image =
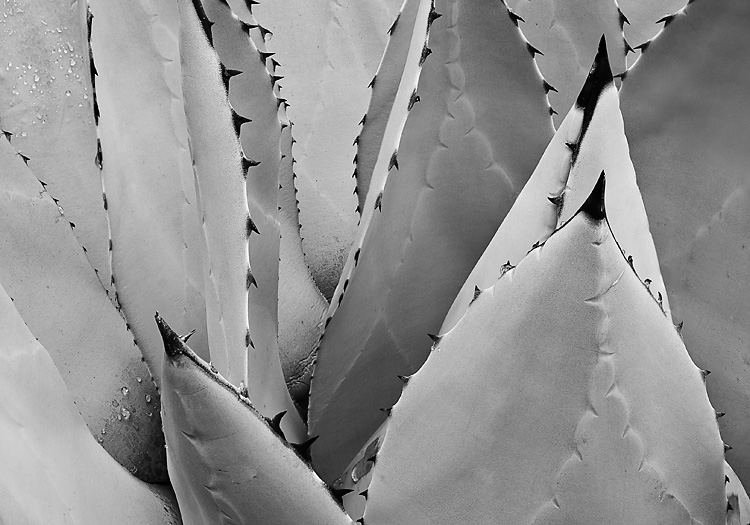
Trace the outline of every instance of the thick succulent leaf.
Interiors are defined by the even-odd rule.
[[[365,515],[365,523],[490,523],[523,523],[722,524],[725,513],[723,446],[699,369],[692,363],[678,334],[623,257],[605,219],[602,184],[575,217],[477,298],[461,322],[440,341],[423,367],[410,380],[393,411],[373,472]]]
[[[495,234],[456,296],[441,326],[439,334],[444,334],[453,328],[463,316],[473,300],[476,288],[485,289],[493,286],[503,273],[520,262],[536,243],[544,242],[557,227],[558,204],[568,178],[572,161],[572,151],[568,145],[576,143],[579,138],[583,119],[583,108],[574,105],[550,141],[536,168],[518,196]]]
[[[517,264],[536,243],[544,242],[555,229],[569,220],[590,193],[602,171],[609,175],[606,196],[609,220],[621,247],[642,280],[648,280],[651,293],[660,301],[665,312],[669,314],[669,305],[648,223],[629,152],[617,93],[607,59],[607,52],[603,39],[592,68],[574,106],[553,138],[534,172],[456,298],[440,330],[441,335],[450,330],[464,314],[473,299],[475,288],[487,289],[511,266]]]
[[[263,73],[269,98],[275,110],[270,78],[260,62],[261,71],[249,71],[251,55],[242,60],[238,52],[253,51],[249,38],[226,5],[210,1],[200,13],[213,23],[209,30],[212,43],[221,49],[227,62],[220,68],[218,57],[206,37],[192,1],[180,1],[181,27],[180,47],[183,64],[183,86],[199,197],[203,214],[203,225],[207,246],[207,311],[211,357],[220,373],[236,386],[245,385],[254,404],[262,414],[271,417],[284,410],[290,414],[283,427],[296,440],[306,435],[305,426],[297,414],[283,379],[277,344],[278,230],[275,214],[277,210],[279,143],[271,141],[269,154],[276,157],[269,163],[270,190],[268,179],[262,181],[263,172],[252,173],[244,171],[248,154],[241,151],[232,123],[237,115],[230,106],[220,72],[235,71],[244,66],[245,75]],[[258,117],[278,121],[274,112],[257,104]],[[256,223],[248,209],[248,193],[254,198]],[[253,235],[263,236],[264,241],[255,242]],[[254,264],[256,260],[260,270],[256,279]],[[254,253],[249,253],[249,243],[254,245]],[[246,141],[257,143],[250,134]],[[259,228],[265,229],[263,234],[254,233]],[[252,187],[246,189],[246,176]],[[238,47],[232,57],[231,46]]]
[[[430,14],[430,54],[425,59],[417,93],[419,100],[410,111],[385,190],[379,194],[372,183],[361,226],[364,238],[353,254],[358,266],[338,289],[331,308],[341,303],[322,338],[312,384],[309,422],[311,435],[321,435],[312,448],[314,465],[326,481],[334,480],[385,418],[384,410],[397,400],[402,386],[398,376],[415,372],[429,353],[431,342],[428,333],[436,333],[455,296],[523,186],[553,132],[539,76],[503,4],[489,0],[485,2],[438,1],[434,6],[440,17]]]
[[[418,70],[418,60],[424,47],[424,41],[415,34],[414,28],[425,3],[420,0],[405,0],[399,13],[388,31],[389,38],[378,69],[370,86],[372,91],[367,112],[361,121],[362,129],[356,139],[357,152],[355,165],[356,191],[360,213],[366,209],[366,200],[371,184],[373,172],[382,150],[386,150],[383,154],[388,155],[397,146],[406,113],[404,107],[404,100],[410,100],[413,95],[416,84],[415,74]],[[379,180],[374,183],[377,191],[381,191],[385,180]],[[379,178],[387,177],[387,170],[380,169]],[[383,144],[391,145],[391,148],[382,148]],[[390,133],[390,137],[384,136],[387,129]],[[393,126],[398,121],[400,125]]]
[[[750,522],[750,499],[742,483],[729,464],[725,460],[725,489],[728,502],[728,509],[739,513],[739,519],[737,523],[746,523]],[[736,504],[732,502],[732,495],[736,496]],[[731,525],[728,519],[727,525]]]
[[[520,17],[519,27],[531,46],[530,50],[546,82],[550,104],[555,112],[555,121],[558,125],[575,102],[578,92],[586,77],[597,50],[597,44],[604,33],[609,50],[609,60],[615,73],[619,74],[625,71],[625,49],[616,2],[612,0],[576,0],[572,1],[554,0],[519,0],[515,9],[516,15]]]
[[[322,482],[289,444],[277,435],[267,419],[254,409],[243,392],[227,382],[186,346],[157,314],[157,322],[164,339],[165,353],[162,379],[164,428],[168,446],[168,462],[170,475],[186,524],[243,523],[283,524],[302,523],[350,525],[351,521],[335,502]]]
[[[169,489],[148,485],[132,476],[112,459],[94,440],[81,418],[74,400],[46,350],[28,329],[5,290],[0,286],[0,457],[3,467],[0,477],[0,522],[9,524],[44,523],[178,524],[180,521],[173,495]]]
[[[691,0],[661,0],[657,2],[646,0],[617,0],[618,7],[622,15],[621,19],[623,32],[629,53],[627,58],[629,67],[640,56],[642,51],[672,20],[672,16],[684,9]]]
[[[690,5],[647,50],[625,80],[620,97],[631,151],[671,303],[673,319],[684,326],[682,336],[697,365],[712,372],[706,384],[715,408],[728,414],[719,421],[724,439],[733,448],[726,457],[745,484],[750,480],[750,353],[750,179],[747,168],[750,163],[747,93],[743,87],[750,82],[750,70],[746,53],[739,51],[750,46],[747,22],[750,18],[750,4],[741,1],[699,2]]]
[[[573,147],[574,160],[562,199],[558,225],[566,223],[583,203],[597,182],[597,174],[605,171],[608,182],[605,196],[610,224],[621,249],[641,280],[647,283],[652,294],[658,300],[665,312],[669,314],[668,300],[641,195],[636,180],[636,174],[630,157],[618,95],[607,59],[606,45],[603,38],[591,72],[591,79],[580,93],[577,103],[579,107],[586,107],[580,137]]]
[[[317,288],[305,261],[302,246],[294,181],[292,149],[292,126],[289,122],[281,132],[282,159],[279,175],[279,218],[281,235],[279,268],[278,343],[283,372],[292,396],[298,400],[304,400],[308,395],[314,359],[314,353],[323,330],[328,304]]]
[[[99,125],[103,156],[103,179],[111,230],[113,275],[118,301],[158,382],[161,363],[161,341],[153,321],[153,312],[157,309],[172,319],[176,329],[186,332],[196,330],[193,344],[201,356],[208,357],[208,349],[203,290],[202,237],[181,92],[178,46],[175,22],[177,5],[170,3],[121,2],[116,0],[90,0],[93,15],[91,43],[97,68],[97,98],[101,113]]]
[[[368,88],[384,49],[387,30],[402,0],[383,0],[363,2],[359,0],[332,2],[325,0],[287,0],[262,2],[253,8],[253,12],[260,23],[271,32],[267,46],[281,65],[275,73],[283,77],[281,94],[289,103],[289,119],[295,123],[295,149],[297,182],[304,249],[315,279],[324,294],[330,297],[338,281],[357,227],[355,181],[349,177],[356,151],[354,141],[359,130],[358,123],[367,110]]]
[[[110,454],[121,464],[147,480],[162,481],[166,479],[163,445],[156,388],[124,321],[110,301],[73,233],[68,219],[6,140],[0,140],[0,222],[0,281],[15,302],[15,306],[32,332],[47,349],[64,379],[77,408],[91,431]]]
[[[3,131],[13,133],[13,147],[28,159],[27,163],[38,179],[45,182],[47,189],[60,203],[70,221],[76,225],[74,232],[105,287],[110,287],[110,270],[108,246],[109,236],[107,220],[102,201],[101,171],[96,165],[97,141],[94,97],[92,92],[87,34],[85,1],[63,2],[52,0],[7,4],[3,13],[3,32],[0,40],[5,68],[0,77],[0,120]]]

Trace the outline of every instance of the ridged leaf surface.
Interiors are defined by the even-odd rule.
[[[720,422],[723,438],[733,449],[726,454],[729,462],[746,484],[750,478],[750,364],[750,183],[747,167],[750,163],[747,98],[743,86],[750,82],[750,69],[745,51],[750,44],[746,21],[750,20],[750,5],[741,1],[697,2],[688,6],[686,15],[678,15],[627,75],[621,94],[626,131],[671,304],[674,323],[682,324],[685,343],[697,365],[712,372],[706,384],[715,408],[727,414]]]
[[[479,523],[676,524],[695,523],[723,525],[725,509],[723,450],[715,417],[698,368],[692,363],[675,329],[622,256],[603,214],[603,188],[598,185],[594,196],[574,218],[476,299],[463,320],[439,342],[423,367],[409,381],[393,413],[373,471],[364,523]]]
[[[168,462],[170,474],[186,525],[223,523],[230,524],[256,523],[285,525],[292,523],[304,523],[334,525],[350,525],[351,521],[335,502],[322,482],[289,445],[274,432],[266,419],[255,410],[243,393],[212,371],[207,363],[198,358],[158,316],[157,321],[164,337],[165,353],[163,369],[163,415],[168,446]]]
[[[378,194],[372,184],[361,223],[363,241],[353,247],[356,266],[335,292],[331,312],[339,304],[322,339],[311,389],[310,433],[321,437],[312,447],[314,463],[327,481],[335,478],[385,418],[384,411],[397,401],[401,386],[398,376],[415,372],[427,356],[431,343],[428,333],[436,333],[452,301],[531,172],[553,131],[539,76],[518,32],[501,2],[435,2],[436,17],[433,13],[427,52],[416,93],[420,100],[411,107],[398,148],[383,192]],[[425,34],[417,25],[415,35]]]

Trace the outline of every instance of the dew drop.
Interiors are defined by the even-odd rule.
[[[153,412],[148,412],[148,417],[152,417],[153,416]]]
[[[136,377],[136,381],[139,383],[143,382],[142,381],[142,378],[140,377]]]
[[[102,437],[98,437],[97,440],[100,444],[104,442],[102,441],[104,441]]]
[[[39,82],[40,80],[40,78],[38,74],[34,74],[34,76],[33,77],[35,82]]]
[[[125,386],[121,388],[121,392],[123,396],[127,396],[129,392],[129,391],[128,387]]]
[[[146,393],[145,398],[146,403],[150,403],[151,402],[151,398],[150,394],[147,394]]]
[[[73,52],[72,51],[74,50],[73,46],[69,41],[67,44],[69,51]]]
[[[75,59],[71,58],[70,61],[70,66],[75,66],[76,64],[76,63]]]
[[[22,137],[26,137],[27,135],[27,134],[24,130],[21,134]]]
[[[132,466],[129,468],[129,472],[132,474],[136,474],[138,469],[137,468],[136,466]]]
[[[123,407],[121,408],[121,412],[123,419],[127,420],[131,417],[131,413],[127,408]]]
[[[71,92],[72,91],[68,90],[65,92],[65,96],[69,97],[71,96]]]
[[[102,435],[106,435],[106,429],[102,429],[101,432]]]
[[[122,420],[122,416],[119,414],[118,413],[116,417],[118,421]]]

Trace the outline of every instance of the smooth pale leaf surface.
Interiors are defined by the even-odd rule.
[[[207,358],[208,349],[203,289],[202,240],[181,90],[177,36],[175,27],[176,5],[169,2],[120,2],[116,0],[91,0],[93,15],[91,44],[97,69],[97,98],[101,112],[99,128],[103,154],[103,176],[111,229],[113,274],[118,301],[158,382],[161,363],[161,340],[152,318],[157,309],[172,319],[176,329],[185,332],[196,329],[193,343],[198,353]]]
[[[211,360],[223,376],[232,384],[247,383],[248,363],[248,276],[250,272],[247,239],[248,208],[245,183],[240,162],[241,154],[237,137],[232,126],[232,114],[221,79],[219,59],[206,38],[192,3],[182,0],[179,4],[180,12],[180,54],[182,69],[182,83],[202,230],[205,239],[204,272],[206,295],[206,313]]]
[[[154,524],[180,524],[173,493],[164,487],[150,486],[132,476],[112,459],[94,440],[81,418],[74,400],[46,350],[28,329],[5,290],[0,286],[0,457],[3,467],[0,477],[0,522],[14,525],[63,523],[78,524],[100,523],[123,524],[143,523]]]
[[[0,71],[0,120],[2,129],[13,134],[13,146],[29,159],[28,164],[37,178],[45,182],[51,195],[58,199],[70,221],[76,225],[74,232],[105,287],[110,287],[110,271],[108,247],[109,235],[105,211],[103,206],[101,173],[95,162],[97,151],[97,134],[94,116],[86,22],[86,2],[61,2],[53,0],[4,3],[0,44],[3,51],[3,66]]]
[[[535,55],[535,60],[546,82],[555,89],[548,92],[551,107],[558,113],[554,118],[558,126],[574,103],[581,86],[584,82],[597,51],[597,45],[602,35],[606,36],[610,62],[615,75],[625,71],[625,49],[616,2],[609,0],[520,0],[513,11],[525,21],[519,21],[519,27],[528,41],[539,53]]]
[[[256,411],[241,391],[228,383],[187,347],[157,315],[157,322],[164,338],[165,350],[162,381],[164,430],[167,439],[169,472],[186,524],[232,524],[255,523],[286,525],[292,523],[350,525],[351,521],[331,497],[326,487],[290,446],[276,435],[262,415]]]
[[[620,247],[629,261],[632,256],[632,266],[641,280],[648,283],[650,292],[660,303],[668,316],[669,310],[667,295],[661,273],[642,198],[636,180],[636,174],[630,156],[618,95],[607,60],[606,49],[602,40],[591,74],[596,80],[598,87],[590,96],[584,116],[583,127],[575,149],[576,153],[562,198],[562,205],[558,221],[558,227],[568,221],[581,206],[594,187],[600,173],[605,172],[607,176],[607,185],[605,197],[609,222]],[[585,87],[581,96],[587,92]]]
[[[524,258],[535,243],[544,242],[556,228],[558,206],[549,200],[559,197],[564,191],[570,170],[572,153],[567,144],[574,144],[580,136],[583,109],[573,106],[551,140],[534,171],[518,196],[495,234],[458,293],[438,333],[443,334],[452,329],[464,315],[473,299],[476,288],[481,290],[491,287],[510,266],[515,266]]]
[[[371,186],[363,216],[372,215],[360,248],[355,245],[359,265],[340,287],[331,306],[341,303],[322,338],[311,388],[310,433],[321,437],[311,447],[316,468],[326,481],[334,480],[386,417],[380,409],[390,407],[398,398],[402,385],[397,376],[415,372],[426,358],[431,344],[428,333],[436,333],[455,296],[534,168],[553,131],[539,77],[518,31],[501,2],[436,2],[435,9],[441,15],[430,27],[429,48],[433,50],[424,63],[417,92],[420,99],[410,111],[398,149],[398,166],[392,169],[381,195]]]
[[[290,122],[281,132],[282,149],[282,160],[280,165],[278,202],[281,239],[279,268],[278,343],[283,372],[292,396],[296,399],[302,399],[308,395],[316,347],[324,325],[328,304],[317,288],[305,261],[302,246],[294,181],[292,150],[292,126]]]
[[[373,473],[365,516],[365,523],[475,523],[680,524],[690,523],[723,524],[725,509],[723,450],[713,409],[708,399],[699,369],[692,363],[679,336],[621,254],[605,220],[599,220],[602,196],[580,213],[476,299],[461,322],[442,339],[419,372],[411,378],[394,409]]]
[[[366,112],[369,93],[368,85],[374,74],[385,46],[388,28],[401,4],[401,0],[378,0],[374,1],[346,0],[335,2],[324,0],[284,0],[261,3],[253,7],[253,13],[261,24],[272,32],[267,43],[267,50],[274,53],[280,65],[275,73],[283,77],[281,94],[289,103],[288,116],[295,125],[295,145],[294,149],[304,249],[315,279],[325,296],[330,297],[338,281],[356,230],[357,224],[355,182],[351,177],[356,149],[353,143],[359,131],[359,121]]]
[[[621,105],[632,156],[670,300],[674,322],[684,324],[682,332],[687,347],[697,365],[712,372],[706,384],[715,408],[728,414],[719,421],[723,438],[732,448],[726,458],[746,484],[750,478],[750,322],[750,179],[747,168],[750,163],[747,93],[743,87],[750,82],[750,70],[746,50],[750,45],[746,22],[750,19],[750,5],[742,0],[692,3],[650,47],[629,74],[621,90]]]
[[[124,321],[110,301],[73,233],[67,218],[6,140],[0,140],[0,216],[3,226],[0,230],[0,281],[29,328],[49,352],[63,378],[78,409],[91,432],[117,461],[144,479],[158,481],[166,480],[161,424],[158,412],[159,399],[155,386]]]

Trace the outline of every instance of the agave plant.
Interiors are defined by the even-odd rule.
[[[746,104],[750,7],[744,0],[689,1],[407,0],[316,2],[297,0],[94,0],[6,3],[0,93],[2,229],[0,233],[0,455],[0,523],[314,523],[749,524],[750,500],[741,484],[750,480],[750,189]]]

